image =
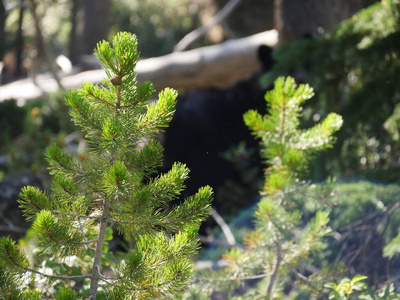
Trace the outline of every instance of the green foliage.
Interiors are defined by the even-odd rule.
[[[70,288],[63,288],[59,290],[55,296],[56,300],[76,300],[78,299],[75,292]]]
[[[328,289],[332,291],[329,294],[329,299],[342,300],[350,299],[349,298],[349,297],[354,291],[358,291],[363,290],[366,288],[366,284],[362,282],[360,282],[364,280],[368,277],[359,275],[351,279],[347,278],[342,279],[340,283],[338,284],[333,283],[327,284],[324,286]]]
[[[7,267],[11,272],[13,271],[17,272],[21,269],[27,268],[29,265],[28,259],[18,246],[15,241],[8,237],[2,237],[0,240],[0,263],[2,268]]]
[[[46,162],[44,158],[43,153],[50,141],[53,141],[61,147],[69,150],[78,146],[80,135],[76,127],[71,123],[67,112],[65,103],[62,101],[63,93],[56,93],[42,99],[31,100],[21,107],[17,106],[16,101],[10,100],[0,103],[0,114],[4,113],[2,119],[2,126],[5,130],[3,135],[0,134],[2,141],[0,148],[0,154],[4,163],[4,177],[10,177],[27,172],[31,172],[39,176],[47,188],[49,179],[46,167]]]
[[[400,50],[399,38],[400,34],[400,4],[398,0],[379,2],[359,12],[350,19],[343,22],[333,31],[317,38],[298,41],[278,47],[274,53],[274,57],[277,62],[272,71],[265,74],[262,80],[266,87],[278,76],[293,74],[307,74],[301,78],[315,87],[317,101],[305,108],[306,121],[310,124],[331,112],[335,112],[343,116],[346,121],[342,131],[337,135],[338,139],[335,150],[315,161],[312,166],[314,172],[313,177],[319,179],[333,173],[338,177],[363,177],[394,182],[398,181],[398,169],[396,133],[398,129],[395,107],[400,99],[400,91],[398,83],[400,79],[400,59],[398,54]],[[387,123],[388,134],[381,125],[394,113]]]
[[[363,281],[368,278],[365,276],[357,275],[351,279],[347,278],[342,279],[339,284],[333,283],[328,283],[324,286],[329,291],[329,299],[341,300],[352,299],[379,300],[390,300],[399,299],[400,294],[395,292],[393,285],[388,285],[377,291],[374,291]]]
[[[290,78],[285,79],[282,77],[275,81],[275,89],[265,95],[269,111],[269,115],[262,117],[258,112],[251,110],[244,115],[244,121],[256,137],[261,139],[263,149],[261,153],[265,160],[266,164],[271,166],[266,171],[266,180],[264,190],[268,193],[275,193],[294,183],[304,172],[307,168],[309,155],[314,152],[329,147],[333,141],[332,134],[340,128],[343,122],[341,117],[333,113],[329,114],[323,122],[307,130],[299,130],[299,120],[300,106],[314,95],[313,90],[310,86],[304,85],[296,86],[294,79]]]
[[[296,209],[301,212],[301,219],[300,224],[294,227],[294,232],[302,237],[298,244],[309,243],[306,239],[311,237],[304,228],[308,228],[312,219],[320,210],[325,217],[329,211],[329,227],[331,233],[321,240],[311,240],[312,243],[319,242],[321,243],[307,260],[303,258],[297,262],[296,268],[291,268],[289,278],[282,273],[281,279],[278,283],[278,288],[284,289],[285,293],[277,294],[278,299],[303,300],[328,299],[330,290],[325,288],[325,284],[334,282],[338,283],[345,277],[352,278],[356,274],[364,274],[369,277],[366,281],[368,288],[353,293],[350,299],[395,299],[399,297],[393,285],[388,284],[396,277],[399,244],[397,236],[400,228],[400,213],[397,202],[400,189],[398,185],[386,185],[373,183],[365,181],[345,182],[331,180],[310,185],[306,184],[286,189],[285,196],[285,203],[289,203],[291,212]],[[244,280],[239,287],[230,281],[226,273],[218,273],[198,271],[192,290],[187,293],[187,299],[196,299],[194,295],[198,296],[217,291],[231,292],[236,296],[248,291],[242,299],[256,299],[265,293],[265,287],[268,283],[267,279],[259,280],[255,287],[255,280],[250,281]],[[237,241],[242,240],[242,232],[254,230],[249,223],[254,213],[252,209],[245,214],[246,221],[233,222],[229,224]],[[213,246],[201,259],[220,259],[216,252],[225,254],[226,248]],[[245,253],[241,250],[229,253],[229,259],[237,260],[241,263],[239,254]],[[246,243],[254,240],[253,235],[247,235]],[[383,256],[387,249],[393,251],[387,258]],[[385,294],[386,288],[391,298],[380,298]],[[248,256],[242,256],[242,260],[247,260]],[[317,270],[310,274],[311,265],[313,270]],[[296,244],[292,247],[302,248]],[[303,234],[296,229],[304,230]],[[371,257],[375,258],[371,264]]]
[[[312,97],[314,91],[307,85],[297,86],[291,77],[276,79],[274,89],[266,94],[265,98],[268,108],[269,114],[264,116],[255,111],[249,111],[244,116],[244,121],[255,136],[261,140],[261,155],[268,166],[265,170],[265,182],[262,196],[255,213],[255,229],[248,234],[245,240],[243,249],[235,248],[223,256],[228,263],[227,268],[218,276],[228,278],[216,289],[233,290],[229,286],[230,282],[242,283],[249,279],[264,278],[259,283],[257,288],[249,290],[244,296],[253,299],[280,299],[286,283],[290,286],[290,274],[308,260],[311,253],[324,249],[326,244],[322,239],[332,231],[328,226],[329,218],[328,212],[317,210],[307,223],[303,226],[301,210],[289,198],[301,181],[311,157],[316,152],[331,147],[334,140],[332,134],[341,128],[342,119],[339,115],[331,114],[321,123],[305,130],[299,128],[300,106]],[[214,281],[221,284],[221,278]]]
[[[105,41],[99,43],[95,52],[107,76],[100,87],[85,82],[80,89],[69,92],[65,100],[75,124],[82,128],[89,146],[89,152],[84,158],[69,153],[55,144],[48,147],[46,155],[53,177],[52,192],[48,195],[32,187],[26,187],[21,191],[19,203],[27,219],[33,222],[32,230],[37,240],[41,257],[51,256],[44,265],[59,273],[48,274],[29,262],[14,241],[8,238],[0,238],[0,266],[13,271],[19,276],[32,274],[40,280],[47,279],[55,289],[55,299],[75,299],[83,297],[95,298],[98,290],[105,299],[149,299],[170,294],[178,294],[183,291],[193,271],[192,256],[197,252],[198,244],[196,236],[200,223],[208,216],[212,192],[210,187],[199,188],[198,193],[186,199],[179,205],[171,206],[170,202],[177,199],[182,191],[189,172],[185,165],[176,163],[168,173],[156,176],[155,172],[161,164],[162,146],[153,140],[160,128],[167,127],[174,113],[177,93],[169,88],[159,93],[159,100],[150,104],[147,102],[154,91],[150,83],[137,84],[134,70],[138,57],[136,37],[126,32],[116,34],[111,44]],[[132,248],[116,267],[111,270],[109,259],[116,259],[107,255],[107,241],[111,239],[110,229],[116,229],[131,242]],[[74,257],[82,261],[81,269],[72,268],[69,273],[65,271],[65,260]],[[75,292],[68,288],[69,284],[61,285],[60,280],[77,282]],[[37,285],[43,295],[51,297],[43,286]],[[109,276],[102,275],[105,270]]]

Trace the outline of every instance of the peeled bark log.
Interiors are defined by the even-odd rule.
[[[273,47],[277,44],[278,36],[276,30],[271,30],[247,37],[228,41],[220,44],[183,52],[173,53],[159,57],[144,59],[138,62],[136,69],[139,81],[152,81],[157,91],[167,87],[179,89],[192,89],[204,87],[227,86],[234,83],[259,70],[260,66],[257,56],[257,50],[262,45]],[[57,90],[57,86],[50,75],[38,75],[36,80],[40,87],[35,86],[30,79],[21,80],[0,87],[0,101],[12,98],[20,100],[27,100],[36,98]],[[99,83],[105,76],[103,70],[92,70],[62,77],[62,84],[67,88],[74,88],[79,86],[85,81]],[[96,60],[94,64],[99,67]]]
[[[260,66],[257,56],[257,50],[262,45],[274,47],[277,41],[277,35],[276,31],[269,31],[240,39],[232,40],[216,45],[184,52],[170,54],[156,58],[150,58],[139,62],[137,67],[138,77],[139,80],[148,80],[152,81],[157,89],[165,87],[171,87],[179,89],[190,89],[204,87],[229,85],[259,70]]]

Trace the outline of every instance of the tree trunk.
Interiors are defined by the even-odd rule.
[[[71,0],[71,29],[70,33],[69,52],[69,59],[74,66],[80,62],[80,57],[83,53],[83,46],[82,48],[83,39],[84,15],[82,1],[80,0]]]
[[[108,224],[107,225],[108,214],[108,210],[106,200],[104,200],[103,207],[102,217],[100,220],[99,231],[97,240],[96,244],[95,253],[92,269],[92,274],[89,295],[89,300],[95,300],[99,285],[99,281],[101,277],[101,260],[103,256],[103,247],[105,239],[105,234]]]
[[[0,61],[2,61],[4,55],[5,49],[5,24],[6,16],[5,7],[3,1],[0,1]]]
[[[92,54],[94,49],[99,41],[107,40],[108,34],[110,27],[110,14],[111,10],[112,2],[111,0],[84,0],[83,4],[84,12],[84,29],[83,54]]]
[[[25,8],[21,5],[19,13],[18,27],[16,43],[16,69],[15,74],[11,74],[17,78],[21,77],[22,73],[22,71],[23,57],[22,59],[24,48],[23,25],[23,21]]]
[[[73,65],[80,63],[83,55],[93,54],[94,49],[99,41],[103,40],[107,40],[108,34],[110,27],[110,17],[112,2],[112,0],[71,0],[71,29],[70,34],[69,57]]]

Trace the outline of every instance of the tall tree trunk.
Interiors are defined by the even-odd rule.
[[[23,30],[23,20],[24,16],[25,8],[23,5],[21,5],[19,13],[18,27],[16,43],[16,67],[14,76],[17,78],[21,77],[22,73],[22,57],[24,45]],[[22,0],[21,3],[22,4]]]
[[[4,55],[5,49],[5,26],[6,14],[5,7],[3,1],[0,1],[0,61],[2,60]]]
[[[32,16],[35,29],[36,41],[36,46],[38,53],[38,57],[42,57],[47,65],[48,65],[49,69],[59,88],[59,89],[63,90],[64,88],[58,75],[55,63],[55,60],[51,57],[51,53],[48,48],[44,39],[39,17],[37,14],[37,4],[34,0],[30,0],[30,11]],[[33,70],[34,81],[36,81],[35,76],[35,70]]]
[[[71,0],[71,28],[70,37],[69,54],[71,62],[75,65],[79,63],[82,55],[92,54],[94,49],[99,41],[107,39],[107,38],[111,23],[110,19],[111,17],[112,0]]]
[[[108,34],[110,27],[110,15],[112,4],[112,0],[84,0],[83,6],[85,19],[84,20],[84,29],[83,54],[92,54],[94,49],[99,41],[107,39]]]
[[[84,26],[83,21],[84,15],[82,1],[80,0],[71,0],[71,29],[70,33],[69,54],[69,58],[74,66],[80,62],[79,58],[83,52],[82,42],[83,44],[83,28]]]

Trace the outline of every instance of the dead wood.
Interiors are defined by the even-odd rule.
[[[256,72],[261,68],[257,56],[257,49],[262,45],[273,47],[277,44],[278,36],[276,30],[271,30],[240,39],[230,40],[220,44],[183,52],[173,53],[159,57],[150,58],[139,61],[136,69],[139,81],[152,81],[157,91],[167,87],[179,89],[191,89],[207,87],[228,86]],[[0,101],[12,98],[24,101],[40,97],[47,93],[58,91],[58,86],[54,79],[48,74],[43,74],[36,77],[37,86],[29,79],[20,80],[0,87]],[[64,76],[61,81],[65,88],[76,88],[86,81],[99,84],[104,77],[104,70],[92,70]],[[86,64],[98,65],[93,59],[86,60]]]

